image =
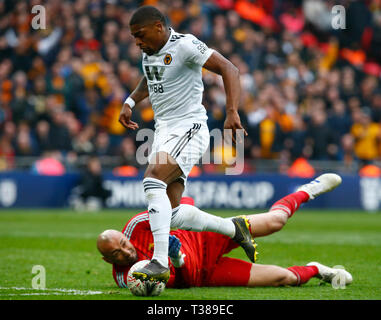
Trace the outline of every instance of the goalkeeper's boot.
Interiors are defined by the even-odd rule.
[[[147,280],[154,281],[159,281],[165,283],[167,283],[169,279],[170,275],[170,269],[163,266],[155,259],[152,259],[148,264],[141,268],[134,271],[132,274],[135,278],[143,281]]]
[[[257,245],[252,237],[250,230],[248,218],[245,216],[238,216],[231,219],[235,227],[235,234],[232,239],[240,245],[244,250],[251,262],[255,263],[257,257],[257,253],[256,249]]]
[[[298,191],[302,191],[306,192],[309,196],[310,200],[314,199],[318,196],[327,192],[331,191],[341,184],[342,180],[340,176],[336,174],[332,173],[327,173],[321,175],[309,183],[303,185],[296,190]]]
[[[327,266],[321,264],[317,262],[311,262],[306,265],[309,266],[316,266],[318,270],[318,274],[317,275],[318,278],[325,282],[332,283],[333,279],[337,276],[336,280],[339,284],[343,284],[347,285],[351,283],[353,279],[351,274],[347,271],[339,266],[331,268]]]

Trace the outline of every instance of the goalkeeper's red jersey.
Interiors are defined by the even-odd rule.
[[[204,286],[210,279],[210,274],[218,261],[224,253],[227,253],[238,245],[228,237],[212,232],[196,232],[181,230],[173,230],[170,234],[177,236],[181,242],[181,251],[186,255],[184,267],[178,268],[174,268],[169,259],[170,277],[166,287],[179,288],[197,286]],[[136,215],[129,220],[122,231],[130,242],[134,245],[138,256],[138,260],[151,260],[153,255],[154,243],[150,227],[148,213],[146,211]],[[113,277],[119,287],[127,287],[127,275],[131,266],[124,267],[113,265]]]

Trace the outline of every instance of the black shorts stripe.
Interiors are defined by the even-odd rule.
[[[182,151],[189,142],[193,137],[199,130],[201,128],[201,124],[199,123],[194,123],[193,127],[189,130],[186,133],[180,140],[172,150],[170,153],[171,156],[175,158],[177,158]]]
[[[192,128],[187,131],[179,140],[173,148],[172,151],[169,153],[172,157],[174,153],[174,151],[179,145],[183,143],[186,138],[190,133],[193,129],[195,129],[196,124],[194,123]]]
[[[177,158],[184,149],[189,142],[198,131],[199,130],[194,130],[196,131],[192,132],[192,136],[191,134],[183,144],[179,150],[178,150],[174,156],[174,158]]]
[[[199,130],[201,128],[201,124],[195,124],[195,128],[188,134],[187,139],[182,145],[182,146],[179,147],[174,155],[175,158],[179,156],[179,155],[185,147],[193,137]]]
[[[191,131],[191,130],[192,129],[188,130],[186,134],[183,135],[173,148],[170,152],[169,154],[173,157],[174,157],[175,150],[184,143],[184,142],[187,138],[187,137]]]
[[[189,137],[191,134],[193,129],[191,130],[189,130],[186,135],[182,138],[180,143],[177,144],[176,148],[175,148],[170,152],[172,153],[170,153],[173,158],[176,158],[176,155],[178,151],[183,145],[187,143],[187,139],[189,139]]]
[[[189,134],[189,135],[184,143],[180,147],[177,151],[175,155],[174,154],[174,158],[177,158],[184,149],[189,142],[195,135],[199,130],[199,128],[198,128],[194,130]]]

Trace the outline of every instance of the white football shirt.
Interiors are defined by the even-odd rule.
[[[211,55],[214,50],[209,48],[201,41],[191,34],[180,34],[171,29],[170,37],[166,43],[157,54],[149,55],[143,52],[142,66],[144,74],[146,78],[149,92],[149,98],[155,114],[154,118],[156,127],[160,126],[163,122],[167,124],[173,121],[180,121],[186,119],[191,121],[196,120],[207,120],[206,110],[202,104],[202,96],[204,88],[202,80],[202,67]]]

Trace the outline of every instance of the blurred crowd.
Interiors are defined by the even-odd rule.
[[[381,0],[358,1],[284,0],[217,0],[211,1],[185,0],[145,1],[123,0],[34,0],[14,1],[0,0],[0,171],[14,168],[15,157],[28,157],[50,158],[60,161],[66,169],[75,168],[80,156],[117,157],[120,165],[139,168],[135,154],[142,141],[136,141],[136,132],[126,131],[118,122],[119,113],[123,102],[141,79],[141,53],[130,33],[129,22],[133,10],[143,4],[155,5],[168,16],[169,24],[178,32],[191,33],[224,55],[238,67],[241,74],[242,96],[240,110],[241,120],[249,135],[245,142],[246,171],[255,171],[254,160],[263,159],[281,160],[281,170],[286,170],[296,159],[317,160],[340,160],[347,166],[353,163],[368,164],[381,160]],[[222,129],[225,116],[225,96],[221,77],[204,70],[203,79],[205,84],[204,105],[208,113],[210,130],[217,128]],[[148,98],[134,109],[133,119],[142,128],[153,128],[153,114]],[[332,7],[338,4],[345,8],[345,29],[333,29],[332,24]],[[33,28],[31,21],[37,15],[30,11],[37,5],[43,5],[46,11],[46,29]]]

